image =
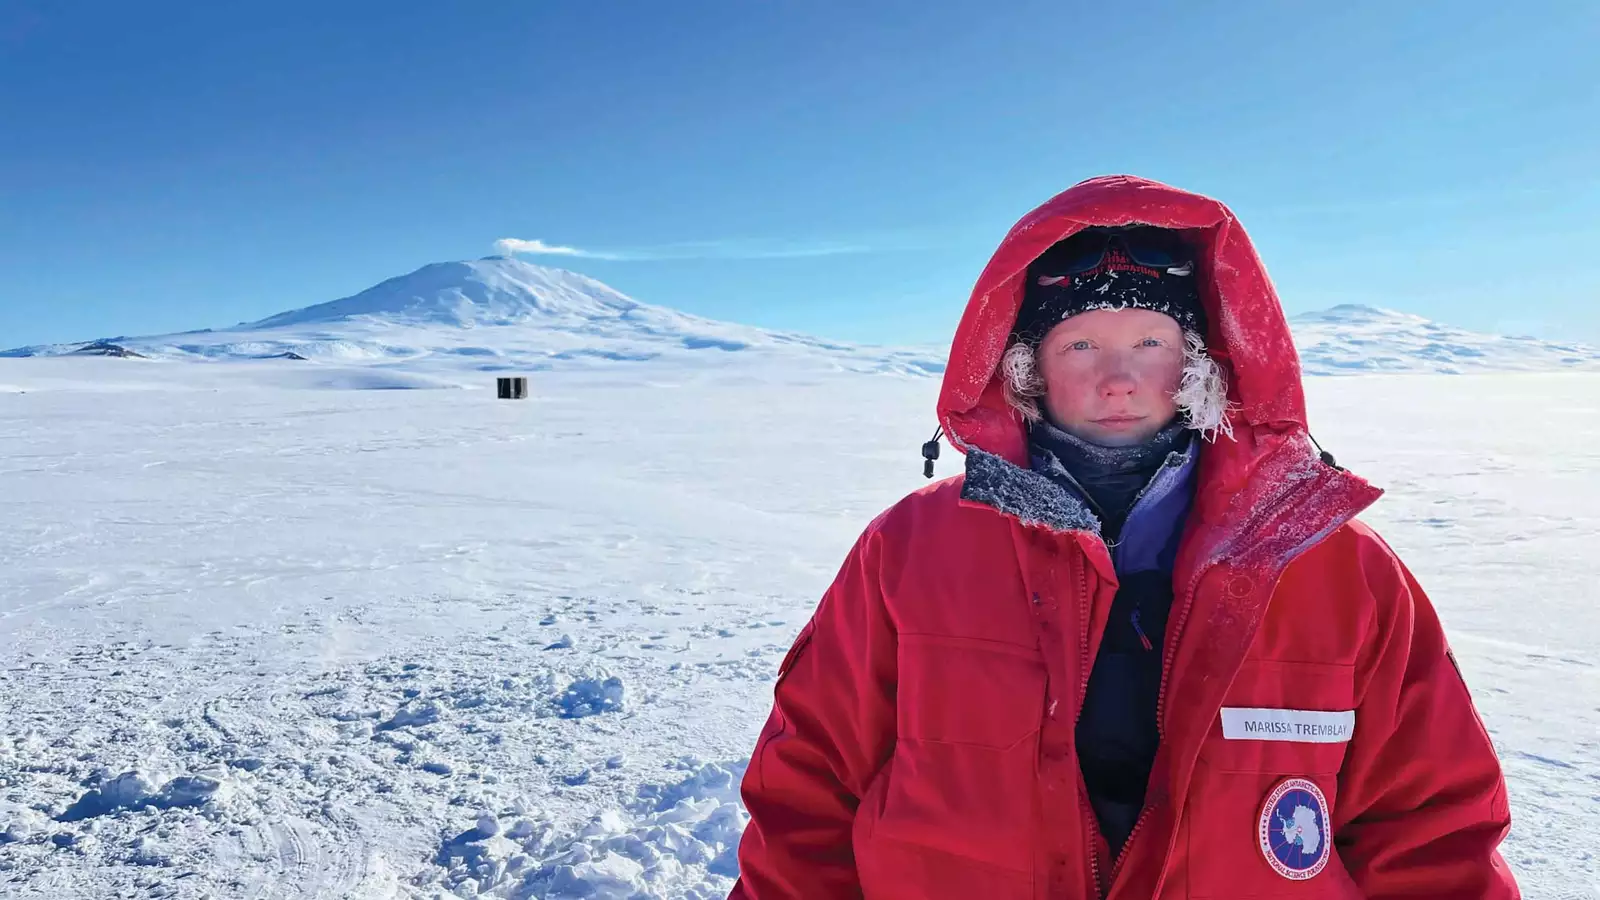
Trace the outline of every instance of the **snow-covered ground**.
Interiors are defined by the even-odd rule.
[[[0,896],[8,897],[720,897],[730,885],[741,818],[736,781],[767,710],[775,667],[857,533],[876,512],[922,482],[918,446],[930,435],[937,379],[752,364],[702,369],[631,364],[537,375],[531,401],[495,401],[490,390],[353,391],[317,381],[284,361],[202,365],[83,358],[0,360]],[[1600,552],[1600,374],[1575,373],[1311,379],[1316,436],[1346,464],[1391,491],[1368,515],[1412,565],[1438,605],[1510,777],[1516,825],[1506,851],[1530,898],[1600,898]],[[960,465],[948,449],[940,475]]]

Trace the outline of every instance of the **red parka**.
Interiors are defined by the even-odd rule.
[[[1520,894],[1496,848],[1510,826],[1502,771],[1427,598],[1391,550],[1354,517],[1381,494],[1361,479],[1320,460],[1308,440],[1299,362],[1277,296],[1244,230],[1224,204],[1153,182],[1119,175],[1086,181],[1047,202],[1012,228],[977,283],[953,343],[937,412],[947,435],[966,455],[966,472],[912,494],[870,523],[780,668],[773,707],[742,785],[751,820],[742,842],[736,900],[1024,900],[1195,898],[1506,900]],[[1088,802],[1073,731],[1117,580],[1102,538],[1031,488],[1022,422],[1005,402],[996,370],[1021,300],[1023,271],[1046,248],[1084,227],[1134,222],[1182,230],[1197,248],[1210,351],[1229,375],[1233,433],[1203,447],[1196,494],[1177,557],[1158,718],[1162,738],[1138,825],[1119,859],[1111,859]]]

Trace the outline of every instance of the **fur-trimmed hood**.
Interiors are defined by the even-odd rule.
[[[1152,181],[1129,176],[1107,176],[1084,181],[1053,198],[1023,218],[1005,237],[977,282],[955,336],[938,403],[939,419],[955,446],[980,448],[1026,466],[1026,438],[1021,420],[1006,403],[997,370],[1023,298],[1026,269],[1046,249],[1086,227],[1143,223],[1180,231],[1197,251],[1197,277],[1210,328],[1205,345],[1227,372],[1235,427],[1262,428],[1276,432],[1305,431],[1306,419],[1299,360],[1277,294],[1247,234],[1230,210],[1218,201]]]
[[[1149,180],[1121,175],[1095,178],[1076,185],[1026,215],[1004,238],[977,282],[955,336],[938,403],[939,419],[952,444],[968,454],[968,478],[976,476],[988,493],[1008,490],[1004,482],[1028,476],[1027,430],[1020,414],[1007,403],[1000,364],[1021,301],[1027,267],[1044,250],[1084,227],[1141,223],[1179,230],[1196,249],[1200,292],[1210,326],[1205,345],[1227,378],[1231,435],[1218,435],[1201,454],[1194,511],[1206,528],[1191,564],[1222,554],[1264,549],[1261,532],[1270,520],[1314,496],[1313,511],[1304,509],[1296,525],[1278,529],[1278,538],[1313,538],[1371,503],[1382,493],[1358,477],[1322,462],[1309,440],[1300,364],[1276,291],[1247,234],[1230,210],[1218,201]],[[1037,523],[1056,530],[1075,529],[1073,516]],[[1293,539],[1283,549],[1294,550],[1301,542]]]

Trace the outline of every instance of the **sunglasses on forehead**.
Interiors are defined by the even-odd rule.
[[[1091,228],[1076,234],[1052,248],[1038,263],[1038,271],[1053,276],[1069,276],[1089,271],[1101,265],[1108,251],[1115,245],[1136,265],[1162,270],[1187,269],[1170,274],[1189,274],[1194,254],[1175,232],[1146,225],[1128,228]]]

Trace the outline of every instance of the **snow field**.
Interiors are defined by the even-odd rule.
[[[931,432],[935,380],[756,367],[707,373],[625,368],[537,377],[530,402],[497,402],[489,390],[404,392],[306,390],[269,365],[214,367],[83,359],[1,361],[0,470],[0,893],[7,897],[720,897],[732,883],[739,774],[768,709],[774,669],[855,537],[874,514],[922,482],[919,446]],[[1516,824],[1505,851],[1530,898],[1600,898],[1600,609],[1593,602],[1600,520],[1600,377],[1577,374],[1312,379],[1313,430],[1341,462],[1391,491],[1366,517],[1397,548],[1432,596],[1507,769]],[[938,474],[957,472],[960,457],[947,449]]]
[[[204,636],[185,645],[119,645],[71,656],[55,671],[32,667],[30,683],[46,680],[91,706],[65,731],[43,708],[8,727],[0,748],[0,786],[27,783],[27,792],[0,789],[0,879],[24,871],[23,889],[118,896],[147,891],[160,896],[461,896],[554,897],[707,896],[725,889],[744,815],[736,800],[741,761],[714,765],[677,755],[686,747],[712,747],[736,761],[746,752],[718,743],[683,701],[715,708],[727,667],[708,661],[675,666],[654,658],[597,657],[593,646],[546,648],[553,628],[512,618],[463,649],[454,641],[417,641],[408,652],[303,673],[248,654],[260,644],[241,630]],[[447,618],[458,602],[419,600],[413,608]],[[397,851],[410,858],[404,879],[386,862]],[[299,636],[326,635],[328,626],[309,621]],[[740,667],[738,676],[758,685],[756,667]],[[235,679],[223,691],[212,683],[223,672]],[[16,688],[8,671],[0,686],[8,695]]]

